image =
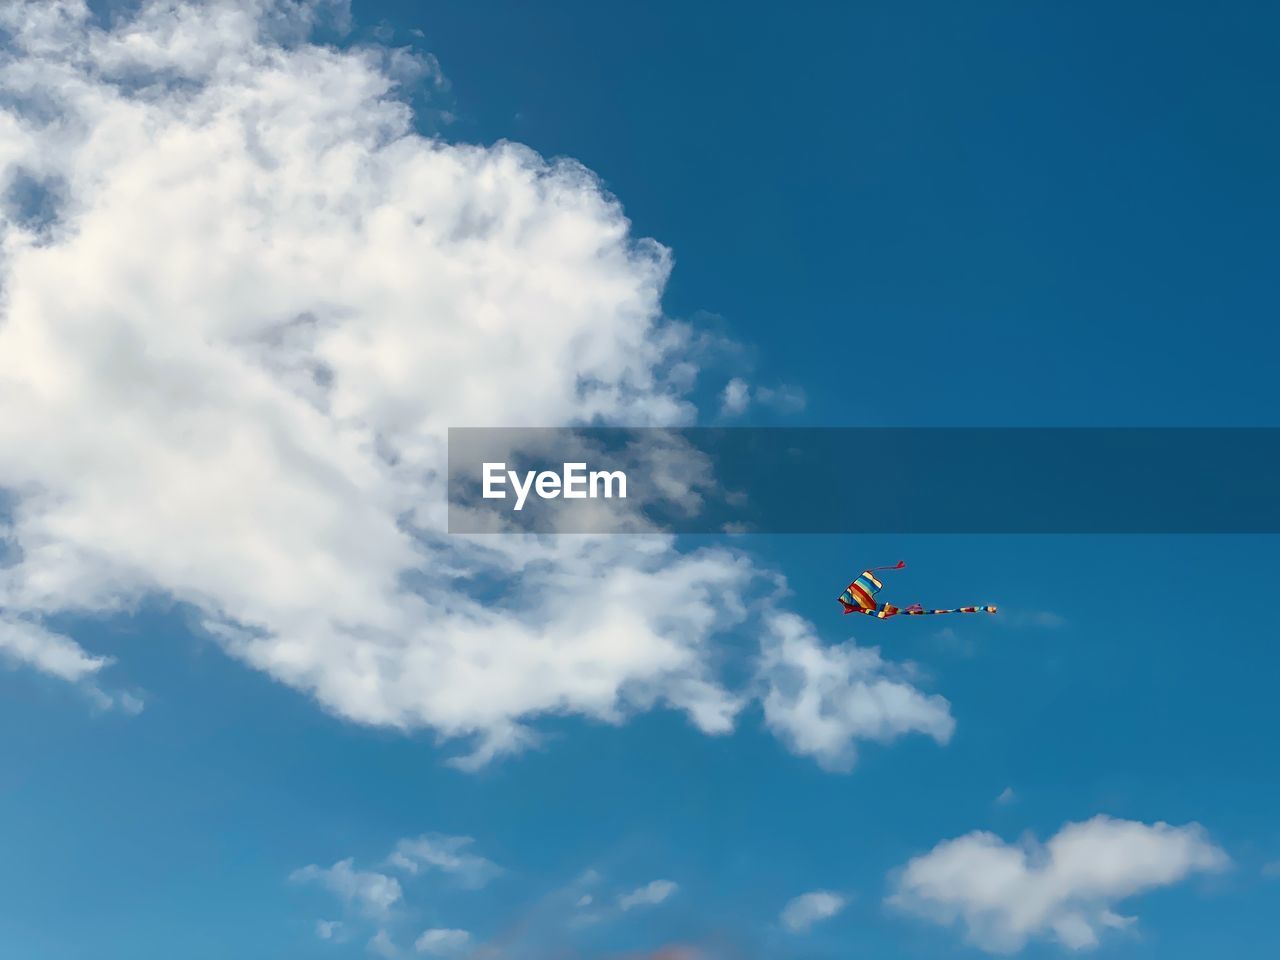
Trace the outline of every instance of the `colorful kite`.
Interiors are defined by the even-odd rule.
[[[844,614],[857,613],[885,619],[900,614],[916,616],[961,613],[983,613],[996,614],[996,606],[970,606],[947,609],[926,609],[917,603],[901,609],[889,603],[878,604],[875,597],[884,585],[875,575],[876,571],[897,570],[905,567],[905,561],[899,561],[896,565],[872,568],[864,572],[848,586],[838,599],[844,608]]]

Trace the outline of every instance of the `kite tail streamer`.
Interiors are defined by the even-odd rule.
[[[874,567],[866,572],[875,572],[885,570],[896,570],[905,568],[905,561],[900,560],[897,564],[893,565]]]
[[[918,616],[923,615],[962,614],[982,613],[993,614],[997,613],[997,607],[993,605],[983,606],[969,606],[946,609],[915,609],[911,608],[903,609],[890,604],[885,604],[878,609],[863,609],[855,607],[846,609],[845,613],[858,613],[883,619],[898,615]]]
[[[997,613],[997,607],[993,605],[986,606],[968,606],[946,609],[912,609],[897,611],[907,615],[931,615],[984,613],[993,614]]]

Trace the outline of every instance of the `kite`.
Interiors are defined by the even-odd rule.
[[[905,561],[899,561],[896,565],[875,567],[865,571],[848,586],[838,599],[844,609],[844,614],[857,613],[884,619],[900,614],[912,616],[963,613],[982,613],[995,614],[997,610],[996,606],[969,606],[946,609],[926,609],[916,602],[902,609],[888,603],[878,604],[875,597],[884,585],[875,575],[877,571],[902,569],[906,566]]]

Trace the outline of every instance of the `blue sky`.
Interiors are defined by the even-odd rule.
[[[786,579],[779,599],[746,570],[724,582],[687,561],[725,544],[691,537],[634,571],[683,628],[680,668],[653,676],[629,660],[616,671],[615,712],[558,655],[509,680],[502,670],[573,624],[594,625],[572,639],[614,665],[615,621],[594,621],[560,582],[598,573],[599,554],[482,560],[427,539],[422,603],[387,599],[368,569],[406,571],[399,538],[379,524],[406,487],[404,474],[367,471],[356,422],[415,464],[421,427],[583,414],[578,398],[552,406],[556,376],[573,382],[572,349],[525,363],[539,347],[607,326],[611,339],[591,341],[623,385],[605,418],[662,420],[668,369],[691,357],[699,374],[682,392],[700,422],[842,426],[1276,425],[1273,229],[1278,205],[1276,12],[1264,5],[1127,4],[1123,10],[909,4],[777,6],[356,2],[340,50],[410,47],[440,71],[369,52],[369,68],[307,60],[312,41],[292,35],[280,60],[264,26],[218,28],[185,7],[187,35],[157,14],[135,30],[164,53],[123,53],[86,23],[49,27],[29,4],[1,80],[25,104],[33,74],[99,139],[58,139],[13,107],[43,160],[15,160],[68,202],[42,240],[6,225],[6,308],[0,363],[0,443],[10,577],[0,587],[12,634],[0,683],[1,954],[26,958],[303,958],[432,955],[413,946],[427,930],[468,932],[453,955],[525,958],[978,958],[999,949],[1035,959],[1087,951],[1098,957],[1274,957],[1280,796],[1276,774],[1274,537],[750,537],[742,564]],[[870,676],[945,702],[955,732],[934,736],[921,715],[880,708],[895,733],[880,740],[850,720],[851,770],[781,734],[753,675],[779,610],[810,625],[811,650],[881,650]],[[1033,850],[1027,864],[1051,906],[1018,921],[1015,889],[977,909],[961,889],[903,892],[906,865],[978,830]],[[320,314],[336,302],[404,323],[262,359],[263,380],[195,351],[175,329],[241,348],[256,310]],[[432,639],[467,601],[431,569],[472,563],[499,588],[556,569],[545,603],[489,625],[514,641],[455,627],[448,649],[486,643],[488,678],[455,667]],[[379,200],[432,194],[473,198],[454,225],[554,206],[538,244],[456,254],[426,220],[380,232]],[[1168,870],[1082,880],[1034,844],[1102,814],[1140,829]],[[901,600],[1000,604],[999,618],[848,623],[831,598],[864,566],[906,558]],[[632,238],[653,237],[671,251],[671,274],[609,245],[579,257],[577,210],[618,229],[590,186],[538,172],[535,161],[488,152],[501,139],[582,163],[624,207]],[[371,109],[376,135],[348,118],[383,100],[359,89],[378,70],[400,76],[420,132],[484,150],[446,153],[448,173],[412,148],[343,165],[342,146],[371,144],[397,121]],[[275,398],[308,350],[337,386],[325,415],[254,439],[261,412],[294,411]],[[661,313],[696,333],[651,367],[626,366],[663,335],[636,320],[661,288]],[[94,98],[122,59],[162,85],[125,107]],[[243,216],[225,201],[260,140],[277,157]],[[790,930],[781,915],[793,898],[824,890],[841,900],[836,915]],[[749,604],[740,619],[702,628],[702,588]],[[534,344],[509,356],[485,332],[511,313]],[[217,98],[202,126],[183,113],[182,81]],[[281,78],[260,100],[215,62]],[[726,730],[698,713],[721,694],[743,698]],[[358,207],[358,230],[309,219],[326,211]],[[733,378],[747,385],[746,407],[730,418],[722,394]],[[298,275],[284,253],[306,242],[320,267]],[[450,761],[489,741],[498,755],[462,770]],[[835,699],[856,713],[866,688],[836,684]],[[434,855],[395,859],[398,843],[420,837]],[[636,650],[658,651],[662,624],[635,635]],[[342,366],[376,340],[379,364]],[[218,460],[242,438],[258,459]],[[318,131],[334,131],[330,152],[307,153]],[[287,571],[268,562],[273,543],[289,546]],[[1072,940],[1078,913],[1100,942]],[[987,861],[968,860],[962,874],[977,886]],[[374,900],[394,880],[400,895],[381,911]],[[268,498],[238,513],[240,490]],[[349,857],[357,887],[335,880]],[[634,562],[615,544],[604,565]],[[48,277],[81,277],[72,295]]]

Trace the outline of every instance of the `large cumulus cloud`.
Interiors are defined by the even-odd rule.
[[[99,25],[80,1],[10,3],[1,16],[8,36],[0,69],[0,165],[5,208],[0,245],[0,487],[9,492],[0,598],[5,618],[0,653],[71,680],[93,679],[108,665],[46,627],[51,614],[121,612],[151,593],[185,602],[229,653],[354,721],[473,739],[472,764],[529,741],[528,719],[552,711],[618,721],[630,711],[667,703],[709,734],[730,730],[746,696],[720,682],[713,638],[743,621],[739,595],[757,572],[749,558],[725,548],[683,552],[669,538],[450,539],[444,536],[444,429],[450,425],[670,424],[690,419],[685,331],[663,318],[659,301],[672,260],[661,245],[633,238],[621,208],[589,171],[512,144],[462,146],[419,135],[397,84],[432,71],[432,63],[382,48],[331,48],[306,39],[324,5],[267,1],[147,2],[120,23]],[[878,728],[939,734],[938,716]]]

